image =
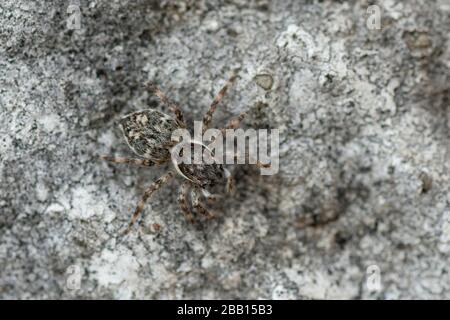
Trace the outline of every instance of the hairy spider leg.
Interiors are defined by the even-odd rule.
[[[148,187],[145,191],[142,197],[137,206],[130,222],[127,228],[124,232],[123,234],[125,235],[129,233],[132,227],[136,221],[139,217],[142,211],[145,204],[145,203],[152,194],[154,192],[158,190],[174,176],[174,172],[170,171],[169,171],[159,178]]]
[[[154,95],[158,97],[161,102],[168,107],[170,111],[174,114],[176,118],[180,123],[186,127],[183,114],[181,110],[176,104],[169,100],[169,99],[159,88],[156,84],[152,82],[148,82],[146,86],[149,91]]]
[[[208,129],[212,119],[212,117],[217,107],[217,106],[225,95],[227,91],[232,85],[235,81],[237,77],[237,70],[234,70],[232,75],[216,96],[210,106],[208,110],[205,114],[203,118],[203,133]]]

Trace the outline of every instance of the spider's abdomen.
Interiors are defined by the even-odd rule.
[[[137,155],[150,160],[156,163],[162,163],[167,161],[171,158],[170,149],[176,143],[171,140],[172,132],[181,127],[177,121],[168,115],[153,109],[148,109],[129,114],[120,120],[120,124],[125,138],[129,146]]]

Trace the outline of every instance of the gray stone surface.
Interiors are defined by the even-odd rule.
[[[450,298],[450,194],[449,190],[450,88],[450,6],[448,1],[377,1],[381,11],[381,29],[368,29],[366,9],[373,1],[151,1],[81,1],[81,30],[68,30],[69,1],[1,0],[0,13],[0,298],[286,298],[290,299],[329,298],[349,299]],[[94,158],[99,154],[131,155],[116,124],[121,115],[149,106],[165,110],[140,85],[148,80],[154,80],[181,106],[189,123],[199,119],[234,67],[241,67],[240,79],[221,104],[213,122],[218,126],[238,112],[249,112],[245,127],[280,129],[280,174],[263,177],[251,166],[235,166],[236,192],[213,207],[218,217],[195,228],[186,222],[175,203],[180,179],[157,192],[147,204],[141,222],[127,238],[119,237],[145,187],[168,169],[164,166],[148,169],[102,163]],[[381,290],[367,288],[367,267],[380,269]],[[154,230],[152,223],[161,224],[161,231]]]

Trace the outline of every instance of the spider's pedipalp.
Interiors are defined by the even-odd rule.
[[[197,188],[193,188],[191,192],[191,196],[193,208],[199,213],[209,219],[214,217],[214,216],[206,207],[200,200],[200,195]]]
[[[130,222],[127,228],[124,232],[124,235],[128,234],[134,224],[139,217],[147,200],[152,194],[152,193],[161,188],[161,186],[168,182],[174,175],[173,171],[168,171],[168,172],[159,178],[149,186],[142,197],[137,206]]]
[[[203,133],[208,129],[212,119],[212,117],[217,107],[217,106],[225,95],[229,87],[233,84],[237,77],[237,70],[234,70],[232,75],[229,79],[216,96],[213,101],[208,110],[205,114],[203,118]]]
[[[207,190],[203,188],[202,187],[201,191],[203,195],[207,200],[208,201],[212,202],[216,202],[217,200],[217,199],[221,198],[221,196],[217,194],[212,194]]]

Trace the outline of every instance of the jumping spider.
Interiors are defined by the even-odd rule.
[[[173,113],[175,118],[154,109],[148,109],[128,114],[120,120],[120,126],[130,149],[142,159],[105,156],[101,156],[101,159],[117,163],[126,163],[135,165],[150,166],[171,161],[171,150],[177,142],[172,141],[172,134],[174,130],[186,127],[181,109],[167,98],[163,92],[154,84],[150,82],[146,86],[151,93],[157,97]],[[175,171],[184,178],[178,198],[179,205],[183,213],[189,222],[194,222],[194,216],[190,209],[188,201],[188,194],[191,189],[190,199],[193,210],[208,218],[214,217],[200,200],[201,194],[208,200],[214,200],[216,196],[209,192],[205,187],[211,187],[226,180],[226,191],[232,191],[232,178],[230,172],[220,164],[183,164],[177,163],[172,160]],[[174,176],[174,171],[170,170],[155,181],[147,188],[137,206],[130,222],[124,234],[128,233],[142,212],[145,203],[151,195]],[[207,130],[211,122],[213,114],[217,106],[237,77],[237,73],[235,71],[230,78],[214,99],[203,119],[203,133]],[[245,115],[243,112],[231,121],[222,130],[238,128]]]

